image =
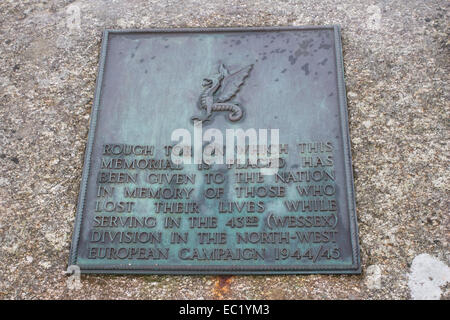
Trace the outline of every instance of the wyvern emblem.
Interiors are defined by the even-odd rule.
[[[228,111],[228,119],[234,122],[239,121],[243,116],[243,111],[239,104],[229,102],[238,92],[252,69],[253,65],[249,65],[231,74],[227,69],[224,64],[221,64],[218,70],[219,72],[203,80],[203,85],[204,89],[200,97],[200,108],[206,110],[206,115],[203,117],[199,117],[195,116],[191,118],[193,120],[208,122],[213,114],[213,112]]]

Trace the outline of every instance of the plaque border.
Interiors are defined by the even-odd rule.
[[[340,25],[325,25],[321,26],[282,26],[260,27],[231,27],[197,28],[167,28],[145,29],[125,29],[121,30],[107,29],[103,30],[102,42],[93,103],[91,114],[87,145],[85,151],[81,181],[76,213],[75,223],[69,257],[69,265],[78,265],[82,274],[156,274],[197,275],[218,274],[222,275],[281,274],[361,274],[361,266],[355,196],[353,177],[349,127],[342,51],[341,32]],[[109,36],[115,34],[138,33],[206,33],[241,32],[294,31],[292,30],[333,30],[334,36],[334,48],[336,67],[338,101],[340,114],[340,123],[344,156],[344,169],[345,173],[350,227],[350,236],[352,248],[352,264],[344,265],[288,265],[278,266],[274,265],[256,266],[197,266],[189,265],[185,266],[175,265],[131,265],[127,264],[105,265],[89,265],[77,264],[78,249],[86,197],[88,179],[90,170],[92,150],[96,131],[98,114]]]

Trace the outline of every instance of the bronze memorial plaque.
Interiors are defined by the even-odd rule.
[[[94,100],[69,264],[85,273],[205,274],[291,274],[314,273],[360,273],[360,265],[340,33],[339,26],[313,27],[137,30],[104,31],[96,91]]]

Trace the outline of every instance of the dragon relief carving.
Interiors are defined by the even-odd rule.
[[[203,122],[210,121],[214,111],[215,112],[228,111],[228,119],[233,122],[239,121],[243,116],[243,111],[239,104],[230,102],[230,101],[239,91],[249,74],[253,66],[253,64],[247,66],[237,71],[230,73],[223,63],[218,67],[218,72],[203,80],[203,85],[204,89],[200,97],[200,109],[206,110],[206,115],[202,116],[195,116],[191,118],[192,120],[203,121]]]

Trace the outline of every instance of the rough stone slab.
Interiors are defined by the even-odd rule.
[[[448,4],[442,1],[332,1],[218,1],[110,1],[91,0],[67,1],[11,1],[0,1],[0,201],[0,296],[4,299],[99,299],[113,298],[132,299],[259,298],[278,299],[407,299],[412,297],[408,282],[410,271],[417,280],[422,268],[410,270],[415,257],[425,253],[448,265],[448,194],[449,190],[448,151],[448,45]],[[318,25],[341,24],[344,60],[363,274],[351,276],[312,275],[308,276],[241,276],[237,277],[147,276],[81,276],[83,288],[70,290],[65,276],[73,227],[98,63],[102,29],[138,28]],[[77,10],[74,5],[79,8],[79,28],[67,22]],[[440,287],[440,299],[449,299],[448,285]]]

